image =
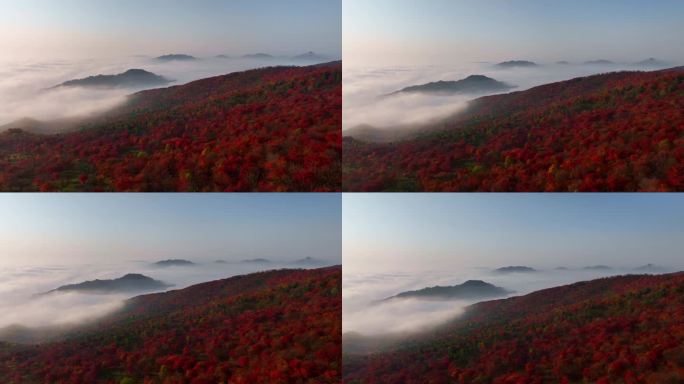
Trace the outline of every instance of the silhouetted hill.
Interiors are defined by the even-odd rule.
[[[163,62],[180,61],[193,61],[197,60],[197,58],[193,56],[185,54],[168,54],[166,55],[160,56],[155,58],[155,60]]]
[[[163,86],[172,82],[172,80],[141,69],[131,69],[123,73],[115,75],[102,75],[92,76],[85,78],[67,81],[53,88],[62,87],[102,88],[131,88],[154,87]]]
[[[128,274],[120,278],[108,280],[98,280],[87,281],[80,283],[61,286],[46,293],[61,292],[70,292],[93,293],[101,294],[116,293],[124,293],[150,291],[163,289],[171,286],[165,283],[140,274]]]
[[[293,59],[297,60],[306,61],[324,61],[329,60],[331,59],[327,57],[310,51],[306,53],[298,55],[293,57]]]
[[[658,68],[667,67],[668,63],[664,62],[664,61],[653,58],[651,58],[635,63],[635,65],[639,67],[652,68]]]
[[[583,64],[590,65],[615,65],[615,62],[609,60],[599,59],[600,60],[595,60],[587,61]]]
[[[504,296],[512,292],[507,290],[479,280],[469,280],[460,285],[452,286],[437,286],[425,288],[419,290],[403,292],[382,301],[407,298],[446,300],[454,300],[458,299],[467,300],[479,300]]]
[[[329,263],[323,260],[318,259],[310,257],[306,257],[301,259],[296,260],[291,263],[292,265],[305,266],[320,266],[329,265]]]
[[[256,53],[254,54],[247,54],[243,56],[243,58],[256,59],[272,59],[276,58],[272,55],[263,53]]]
[[[666,268],[664,268],[650,263],[636,268],[634,270],[638,272],[647,273],[661,273],[666,271]]]
[[[495,270],[494,272],[499,273],[528,273],[537,272],[537,270],[533,268],[525,266],[509,266],[505,267],[502,267]]]
[[[161,267],[176,266],[193,266],[196,264],[192,262],[187,260],[181,259],[167,259],[169,260],[164,260],[155,262],[154,265],[157,266]]]
[[[594,266],[587,266],[582,269],[586,270],[601,271],[605,271],[612,270],[612,268],[608,266],[602,265],[598,265]]]
[[[499,63],[496,66],[500,68],[512,68],[525,67],[529,68],[530,67],[535,67],[539,65],[535,63],[534,62],[522,60],[513,60],[511,61],[507,61]]]
[[[427,123],[404,139],[388,143],[372,143],[346,137],[344,141],[343,190],[348,191],[395,191],[468,192],[478,191],[505,192],[680,191],[684,190],[684,152],[678,150],[684,146],[684,116],[680,112],[684,107],[684,68],[674,68],[652,72],[620,72],[596,75],[540,86],[524,91],[479,98],[469,103],[467,109],[435,123]],[[402,121],[397,121],[396,127],[402,127]]]
[[[258,273],[195,285],[181,290],[135,297],[127,301],[122,309],[101,320],[70,332],[61,341],[31,346],[0,345],[0,379],[6,384],[41,383],[252,383],[310,383],[335,384],[340,382],[341,368],[341,266],[314,270],[283,270]]]
[[[601,279],[538,291],[524,296],[478,303],[467,308],[464,315],[430,332],[415,336],[392,346],[392,351],[365,356],[344,356],[343,383],[452,383],[456,384],[489,383],[676,383],[684,382],[684,273],[654,276],[626,276]]]
[[[416,93],[439,94],[449,95],[452,94],[478,94],[500,92],[509,90],[515,87],[488,77],[481,75],[473,75],[464,79],[456,81],[443,81],[433,82],[425,84],[407,87],[390,95],[405,93]]]
[[[241,263],[252,264],[266,264],[271,263],[271,261],[267,259],[263,258],[257,258],[253,259],[249,259],[241,260]]]

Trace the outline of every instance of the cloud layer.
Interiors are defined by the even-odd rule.
[[[404,125],[426,124],[443,119],[464,109],[467,105],[467,101],[476,97],[463,95],[447,96],[412,94],[382,97],[405,87],[443,80],[447,81],[460,80],[472,75],[484,75],[518,87],[512,91],[522,91],[536,86],[594,74],[622,70],[654,69],[630,64],[596,65],[574,64],[544,64],[531,68],[521,68],[499,69],[492,63],[466,63],[458,65],[440,66],[354,67],[345,66],[343,94],[343,129],[348,129],[363,125],[389,129]]]
[[[375,273],[357,273],[345,272],[343,276],[343,332],[352,332],[373,336],[396,333],[403,334],[427,330],[456,318],[463,313],[465,307],[480,300],[464,301],[428,301],[415,299],[395,300],[378,303],[378,301],[405,291],[414,290],[437,285],[448,286],[460,284],[468,280],[481,280],[514,291],[509,297],[523,295],[543,289],[609,276],[639,273],[629,269],[593,270],[576,269],[564,270],[541,270],[536,273],[521,273],[503,274],[495,273],[490,269],[473,269],[462,269],[418,272],[414,271],[381,274]]]
[[[0,126],[24,118],[43,120],[78,117],[105,111],[125,101],[126,96],[142,89],[122,89],[102,90],[73,88],[47,90],[68,80],[77,79],[100,74],[118,74],[130,69],[143,69],[177,81],[172,85],[177,85],[204,78],[255,68],[274,65],[306,65],[312,63],[286,58],[277,58],[266,60],[260,60],[236,58],[202,58],[198,60],[185,62],[160,62],[151,57],[141,57],[137,56],[108,60],[101,59],[97,60],[28,62],[0,62]]]
[[[0,329],[11,326],[38,327],[66,326],[80,323],[98,318],[114,311],[122,306],[125,300],[136,295],[108,294],[59,293],[46,295],[39,295],[63,285],[82,282],[88,280],[117,278],[129,273],[140,273],[173,285],[168,290],[180,289],[196,284],[269,269],[288,268],[303,268],[288,262],[275,262],[267,264],[233,262],[217,263],[209,261],[197,262],[195,266],[183,267],[157,267],[146,261],[130,261],[125,263],[106,265],[79,265],[55,267],[21,267],[0,269]]]

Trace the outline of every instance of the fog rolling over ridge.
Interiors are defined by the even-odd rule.
[[[29,118],[44,121],[59,119],[85,117],[99,114],[124,103],[128,95],[147,89],[186,84],[191,81],[257,68],[280,65],[308,65],[320,63],[320,59],[299,59],[286,55],[266,59],[201,57],[196,60],[188,61],[159,61],[150,56],[131,56],[91,59],[11,61],[0,61],[0,126],[6,125],[20,119]],[[111,76],[125,73],[133,69],[140,69],[174,81],[167,85],[141,82],[137,84],[133,83],[125,87],[87,87],[81,86],[55,87],[66,82],[100,75]],[[325,55],[331,60],[340,58],[333,53]]]
[[[344,112],[343,129],[346,135],[354,135],[354,131],[364,131],[359,127],[369,126],[388,133],[424,126],[439,128],[444,120],[467,109],[468,102],[482,96],[522,91],[541,85],[597,74],[616,71],[657,70],[676,66],[677,62],[673,60],[636,62],[641,59],[634,58],[633,62],[618,62],[610,64],[600,64],[541,62],[531,67],[498,67],[496,61],[486,62],[464,62],[453,64],[436,63],[429,65],[363,66],[346,65],[343,80],[343,108]],[[480,92],[454,94],[395,92],[405,88],[430,83],[464,80],[472,76],[484,76],[516,87],[511,89],[488,90],[484,89]],[[390,93],[393,97],[382,97]]]
[[[115,264],[91,264],[45,267],[47,266],[0,268],[0,342],[6,335],[6,328],[19,326],[29,328],[52,327],[67,327],[98,319],[122,307],[126,299],[147,293],[181,289],[197,284],[260,271],[285,268],[316,268],[322,265],[334,265],[335,261],[323,261],[315,265],[304,265],[293,260],[277,260],[268,264],[246,263],[235,261],[220,263],[208,260],[197,261],[192,267],[175,266],[160,268],[147,261],[127,261]],[[99,290],[78,289],[68,286],[81,284],[86,281],[120,279],[125,275],[131,273],[140,274],[164,283],[156,287],[141,289]]]
[[[222,194],[214,195],[192,194],[8,194],[0,197],[0,241],[4,246],[0,261],[0,341],[16,336],[19,329],[30,328],[20,334],[30,339],[32,328],[64,328],[88,323],[122,308],[126,299],[142,294],[182,289],[197,284],[262,271],[278,269],[310,269],[341,264],[341,197],[337,194]]]
[[[344,129],[348,132],[356,127],[367,125],[387,131],[424,125],[438,125],[441,120],[463,110],[471,96],[436,97],[410,94],[391,99],[377,99],[382,95],[407,87],[438,81],[457,81],[473,75],[484,75],[499,81],[518,86],[514,91],[523,91],[535,86],[600,73],[625,70],[649,70],[684,65],[684,52],[673,48],[681,45],[683,3],[675,0],[660,1],[656,7],[645,1],[606,0],[602,1],[580,0],[571,2],[524,0],[517,1],[495,0],[476,2],[461,0],[427,0],[419,3],[411,0],[378,0],[371,2],[352,0],[343,3],[344,57],[345,61],[344,88]]]

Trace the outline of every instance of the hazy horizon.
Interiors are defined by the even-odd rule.
[[[297,194],[287,195],[251,194],[172,194],[11,194],[0,196],[0,209],[3,213],[0,223],[0,241],[3,245],[0,266],[35,264],[46,263],[70,264],[145,260],[152,261],[174,258],[194,258],[200,260],[222,259],[236,261],[253,258],[276,258],[280,260],[294,260],[308,256],[333,261],[340,261],[341,223],[341,198],[339,194]]]
[[[77,87],[50,89],[66,81],[100,75],[115,75],[130,69],[143,69],[176,81],[167,86],[181,85],[194,80],[251,69],[279,65],[306,65],[341,59],[341,3],[336,0],[296,0],[285,3],[275,0],[234,1],[202,0],[191,2],[176,0],[167,1],[157,0],[138,2],[132,0],[108,1],[65,0],[57,3],[34,0],[16,2],[0,0],[0,126],[25,118],[47,121],[66,118],[81,118],[99,114],[125,102],[127,96],[141,90],[160,87],[143,85],[131,88],[95,89]],[[168,54],[189,54],[199,59],[192,61],[161,61],[154,58]],[[242,56],[257,53],[271,54],[273,58],[262,60]],[[315,56],[304,58],[296,57],[313,51]]]
[[[275,0],[234,1],[204,0],[189,2],[178,0],[154,0],[142,2],[130,0],[106,1],[67,0],[55,3],[38,0],[14,1],[0,0],[3,11],[0,15],[0,52],[12,52],[12,59],[85,59],[108,58],[138,55],[160,56],[164,54],[179,53],[203,55],[265,53],[277,55],[290,55],[312,51],[337,57],[341,51],[341,3],[335,0],[296,0],[285,3]]]
[[[441,81],[457,81],[472,75],[484,75],[515,86],[510,92],[523,91],[536,86],[596,74],[626,70],[651,70],[684,65],[684,52],[676,49],[684,29],[679,17],[684,13],[684,3],[673,0],[660,1],[656,4],[642,0],[574,1],[523,0],[519,1],[493,0],[472,1],[462,0],[380,0],[376,1],[346,0],[343,4],[343,55],[345,63],[343,87],[344,130],[367,126],[391,132],[397,128],[409,126],[413,129],[437,123],[466,109],[468,101],[481,96],[507,92],[484,92],[477,94],[436,95],[432,94],[401,94],[390,97],[385,96],[406,87]],[[506,68],[496,67],[498,63],[513,60],[531,61],[540,65],[530,68],[514,67]],[[609,60],[612,64],[586,64],[597,60]],[[642,63],[652,57],[655,61]]]
[[[0,196],[0,242],[4,245],[0,257],[0,342],[3,327],[14,325],[33,327],[77,324],[106,314],[121,307],[123,300],[141,293],[94,294],[90,293],[65,293],[36,296],[64,285],[99,279],[115,279],[130,273],[139,273],[172,285],[159,291],[184,288],[191,285],[260,271],[284,268],[313,268],[341,264],[341,196],[336,194],[8,194]],[[158,267],[154,262],[167,259],[184,259],[194,262],[193,266]],[[241,262],[258,258],[269,259],[270,263]],[[308,257],[312,259],[306,262],[300,261]],[[214,263],[222,259],[227,263]]]
[[[684,30],[680,17],[684,12],[684,4],[675,0],[660,1],[656,4],[641,0],[615,0],[601,1],[583,0],[571,2],[559,1],[525,0],[512,2],[504,0],[486,0],[474,2],[465,0],[380,0],[376,1],[344,0],[343,5],[344,54],[346,66],[426,65],[483,62],[497,62],[511,60],[535,60],[551,63],[561,60],[576,62],[604,59],[620,62],[636,62],[652,57],[670,61],[684,62],[684,52],[675,49]]]

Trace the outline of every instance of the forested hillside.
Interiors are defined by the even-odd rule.
[[[193,383],[197,384],[236,383],[339,383],[341,371],[341,267],[333,267],[314,270],[284,270],[258,273],[201,284],[180,290],[131,298],[122,310],[95,324],[74,332],[63,341],[35,346],[0,344],[0,376],[6,384],[43,383]]]
[[[349,191],[684,191],[684,67],[654,72],[624,72],[598,75],[542,86],[525,91],[481,98],[471,102],[467,111],[408,139],[392,143],[367,143],[348,137],[344,139],[343,188]]]
[[[502,384],[545,383],[680,383],[684,381],[684,273],[657,276],[627,276],[607,278],[539,291],[525,296],[482,303],[469,307],[464,316],[429,334],[404,343],[394,351],[370,356],[345,356],[344,383],[353,383],[433,383],[498,383]]]
[[[253,70],[196,81],[185,85],[142,92],[132,95],[124,105],[102,116],[88,120],[75,132],[45,135],[15,129],[0,133],[0,190],[9,191],[336,191],[341,189],[341,62],[308,67],[278,67]]]

